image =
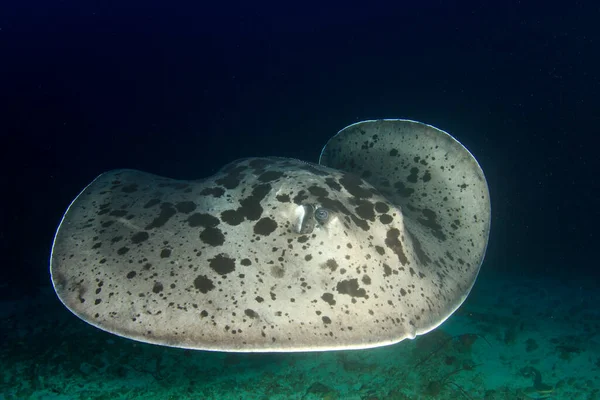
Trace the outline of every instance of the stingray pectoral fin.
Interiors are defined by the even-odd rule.
[[[403,249],[412,254],[412,261],[406,267],[413,271],[412,276],[418,278],[410,282],[411,297],[404,282],[405,301],[397,306],[414,324],[417,334],[425,333],[438,326],[454,312],[466,298],[476,279],[486,251],[491,221],[489,192],[484,173],[473,155],[459,142],[449,134],[430,125],[408,120],[372,120],[357,123],[344,128],[326,144],[321,153],[320,164],[332,168],[348,171],[361,177],[372,185],[392,203],[401,210],[404,217],[404,229],[396,236]]]

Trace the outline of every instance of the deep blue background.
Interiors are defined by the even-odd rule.
[[[493,208],[492,234],[484,269],[486,275],[515,273],[567,277],[574,274],[598,277],[599,167],[598,157],[600,110],[600,6],[598,2],[459,2],[365,2],[360,6],[331,2],[246,2],[210,3],[54,1],[1,2],[0,8],[0,127],[2,158],[1,269],[2,294],[12,296],[49,284],[48,259],[54,231],[71,199],[100,172],[116,168],[135,168],[176,178],[198,178],[209,175],[226,163],[239,157],[269,155],[293,157],[316,162],[323,143],[340,129],[359,120],[378,118],[408,118],[430,123],[455,135],[479,160],[488,178]]]

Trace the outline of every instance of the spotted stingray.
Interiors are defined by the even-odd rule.
[[[287,158],[247,158],[231,162],[211,177],[194,181],[175,180],[129,169],[113,170],[100,175],[79,194],[67,209],[54,238],[50,267],[54,289],[65,306],[84,321],[113,334],[148,343],[192,349],[240,352],[281,352],[359,349],[388,345],[429,332],[446,320],[463,302],[473,286],[485,254],[490,228],[490,204],[486,178],[474,157],[454,137],[429,125],[409,120],[375,120],[352,124],[327,141],[317,164]]]

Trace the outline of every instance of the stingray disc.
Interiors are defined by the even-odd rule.
[[[113,170],[100,175],[75,198],[63,217],[54,240],[50,268],[55,291],[65,306],[81,319],[105,331],[144,342],[193,349],[246,352],[273,351],[310,351],[367,348],[390,344],[425,333],[442,323],[464,301],[476,279],[486,248],[490,224],[490,206],[486,180],[474,157],[453,137],[431,126],[405,120],[382,120],[357,123],[341,131],[326,144],[318,164],[283,158],[251,158],[234,161],[209,178],[195,181],[175,180],[133,170]]]

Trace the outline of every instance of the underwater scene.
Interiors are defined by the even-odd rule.
[[[597,154],[600,81],[600,9],[594,1],[558,2],[359,2],[205,2],[30,0],[0,3],[0,168],[2,172],[0,226],[0,400],[182,399],[265,400],[600,400],[600,276],[597,249],[600,202],[600,159]]]

